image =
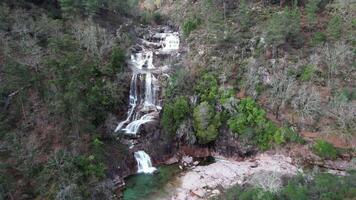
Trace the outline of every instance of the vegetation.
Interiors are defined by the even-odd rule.
[[[316,23],[317,16],[317,12],[319,8],[318,5],[320,4],[321,0],[311,0],[307,2],[306,7],[307,17],[310,24],[313,25]]]
[[[327,27],[326,31],[329,37],[333,39],[339,39],[341,35],[342,27],[342,18],[340,16],[336,15],[330,19],[330,20],[327,26]]]
[[[323,158],[328,159],[334,159],[336,158],[338,154],[338,150],[331,144],[323,140],[317,140],[315,144],[313,145],[313,149],[316,154]]]
[[[214,111],[213,107],[207,102],[203,102],[197,106],[194,110],[193,116],[194,122],[194,127],[196,131],[196,137],[197,137],[200,144],[206,144],[213,141],[217,138],[219,132],[218,131],[220,124],[220,115]]]
[[[246,200],[250,199],[263,200],[268,199],[273,200],[277,200],[281,199],[286,200],[311,200],[334,199],[334,200],[351,199],[355,196],[355,172],[351,171],[349,176],[339,176],[323,173],[319,173],[314,176],[311,180],[305,178],[301,176],[297,176],[289,180],[287,184],[280,189],[277,193],[273,193],[269,191],[265,191],[260,188],[256,188],[248,186],[244,187],[241,187],[237,185],[229,189],[223,194],[218,197],[211,199],[221,199],[230,200],[237,199]]]
[[[210,73],[205,73],[198,82],[195,88],[196,88],[196,92],[200,95],[199,96],[201,102],[206,101],[212,104],[214,104],[219,97],[218,96],[218,82],[214,75]]]
[[[269,121],[266,117],[266,113],[263,109],[259,108],[255,102],[250,98],[246,98],[241,100],[239,104],[235,115],[230,118],[228,122],[229,128],[235,133],[244,137],[247,137],[253,143],[258,145],[262,149],[266,149],[270,147],[273,141],[279,144],[286,142],[286,136],[288,131],[282,128],[278,128],[273,122]]]
[[[179,97],[172,102],[168,102],[165,104],[163,113],[162,120],[163,127],[168,134],[171,135],[175,135],[176,132],[183,120],[189,117],[190,111],[189,103],[188,103],[187,99],[183,97]]]
[[[127,109],[128,80],[129,75],[125,60],[135,35],[140,35],[146,26],[160,24],[170,24],[182,32],[184,48],[177,57],[164,64],[173,66],[167,82],[160,78],[164,99],[161,124],[165,132],[171,136],[176,136],[177,131],[186,138],[178,141],[191,145],[208,145],[213,148],[224,144],[225,136],[230,141],[237,140],[237,150],[259,147],[261,151],[291,142],[305,144],[297,130],[334,135],[337,141],[342,140],[346,148],[352,147],[356,131],[355,106],[356,93],[354,81],[355,73],[355,8],[350,1],[309,0],[305,1],[226,1],[204,0],[198,1],[124,0],[5,0],[0,3],[0,199],[108,199],[112,197],[112,184],[103,186],[107,171],[118,157],[114,155],[118,141],[110,135],[116,116]],[[227,199],[352,199],[355,195],[354,171],[348,178],[319,174],[312,179],[305,177],[292,179],[277,192],[267,192],[260,188],[238,187],[224,194]],[[331,144],[321,139],[307,146],[323,159],[336,159],[340,151]],[[94,197],[96,192],[109,191],[108,198]],[[163,138],[158,138],[161,143],[174,146]],[[129,155],[126,146],[119,156]],[[126,170],[121,168],[120,173]]]
[[[189,36],[191,32],[198,28],[198,27],[201,23],[201,22],[200,18],[195,18],[197,17],[189,19],[188,19],[184,22],[182,26],[183,32],[183,34],[187,37]]]
[[[279,13],[275,13],[268,22],[267,29],[267,42],[274,45],[278,45],[290,39],[295,38],[298,36],[300,29],[300,13],[298,9],[299,8],[285,8],[284,12]]]

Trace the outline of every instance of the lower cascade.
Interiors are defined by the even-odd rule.
[[[155,170],[156,172],[156,168],[152,166],[152,163],[150,157],[146,152],[142,151],[138,151],[134,153],[135,160],[136,158],[138,168],[137,173],[149,173],[149,174],[154,172]]]

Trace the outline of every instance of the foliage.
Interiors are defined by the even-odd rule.
[[[170,78],[165,91],[165,97],[166,97],[170,99],[174,99],[176,97],[183,95],[190,95],[193,93],[193,89],[195,89],[190,85],[194,85],[194,80],[191,73],[190,73],[188,69],[178,69],[178,70],[174,72]]]
[[[266,115],[265,111],[260,108],[258,108],[256,103],[250,98],[246,98],[242,100],[241,100],[237,109],[237,115],[233,116],[228,122],[230,129],[234,132],[238,134],[242,134],[245,130],[245,129],[249,127],[260,126],[264,125],[266,122],[265,115]]]
[[[198,81],[198,82],[195,87],[195,89],[199,96],[201,102],[207,101],[208,102],[212,104],[214,104],[218,98],[218,88],[219,90],[218,82],[214,75],[210,73],[205,73]]]
[[[255,101],[249,97],[240,101],[235,114],[228,121],[228,125],[231,131],[243,137],[248,137],[251,144],[256,144],[263,150],[267,149],[271,146],[272,142],[278,144],[282,144],[288,141],[299,142],[301,141],[298,134],[293,131],[287,127],[283,127],[279,128],[271,121],[266,118],[266,112],[261,108],[259,108]]]
[[[125,56],[124,52],[121,48],[117,47],[115,47],[114,49],[113,47],[111,58],[110,67],[112,71],[111,73],[123,72],[123,67],[125,63]]]
[[[309,0],[307,3],[305,8],[307,13],[308,22],[312,25],[316,23],[316,18],[317,18],[316,14],[318,10],[318,4],[322,1],[320,0]]]
[[[251,14],[248,7],[247,0],[243,0],[241,1],[240,2],[238,12],[238,17],[241,28],[244,31],[248,29],[251,25],[251,21],[252,19]]]
[[[87,182],[96,180],[99,178],[103,177],[105,168],[103,164],[96,161],[94,156],[86,156],[82,155],[78,156],[72,154],[64,150],[60,150],[51,156],[47,163],[43,167],[39,174],[38,180],[37,181],[41,183],[39,188],[37,189],[40,194],[44,197],[52,199],[56,192],[59,192],[60,188],[71,184],[75,184],[82,185]],[[82,192],[85,192],[85,188],[86,187],[82,188]]]
[[[221,123],[220,120],[220,115],[217,113],[215,113],[214,109],[209,103],[204,101],[200,104],[194,109],[193,117],[194,121],[194,126],[196,133],[196,137],[197,137],[200,144],[206,144],[213,141],[217,138],[219,132],[218,131],[218,127],[219,129]]]
[[[315,32],[317,33],[313,33],[315,34],[313,35],[311,43],[314,45],[318,45],[318,44],[326,42],[327,38],[326,34],[322,32]]]
[[[187,20],[183,23],[182,27],[183,31],[183,34],[187,37],[189,36],[191,32],[198,28],[198,27],[201,23],[201,19],[197,17],[192,17],[194,18],[185,19]]]
[[[249,186],[243,186],[235,185],[234,187],[230,188],[217,197],[213,197],[212,199],[222,199],[229,200],[240,199],[238,200],[244,199],[253,200],[258,199],[265,200],[263,199],[280,200],[336,200],[353,199],[356,193],[355,187],[356,185],[356,171],[351,171],[349,175],[345,176],[340,176],[324,173],[319,173],[314,176],[312,180],[310,180],[307,178],[299,175],[290,179],[286,185],[282,187],[280,191],[276,193],[272,193],[255,187]]]
[[[140,19],[141,23],[146,24],[162,24],[164,21],[164,16],[163,16],[158,12],[147,11],[143,11],[142,13],[141,11],[139,18],[140,16]]]
[[[175,135],[176,132],[179,126],[183,121],[185,119],[189,116],[190,112],[190,109],[189,104],[186,98],[184,97],[179,97],[174,100],[174,101],[166,103],[164,107],[162,118],[162,122],[164,130],[170,135]]]
[[[299,33],[300,29],[300,14],[298,9],[296,8],[288,9],[290,8],[284,8],[286,9],[282,12],[273,14],[272,18],[268,21],[266,41],[270,44],[278,45],[279,44],[284,42],[288,39],[296,38]]]
[[[84,52],[76,50],[76,42],[69,36],[64,36],[64,37],[51,40],[50,45],[52,51],[57,53],[51,55],[48,59],[49,73],[53,74],[53,80],[48,81],[50,86],[49,90],[50,98],[52,106],[57,113],[67,117],[65,117],[68,126],[77,133],[84,130],[89,130],[93,128],[93,126],[102,122],[107,112],[116,105],[115,99],[117,94],[113,93],[113,85],[108,81],[103,81],[100,77],[104,76],[103,75],[95,61],[85,56]],[[122,65],[123,60],[122,55],[115,55],[114,51],[114,58],[112,58],[112,65]]]
[[[302,69],[301,76],[300,74],[300,79],[303,81],[307,81],[311,80],[315,72],[315,68],[314,65],[308,64],[310,65],[305,65]]]
[[[79,13],[87,15],[97,14],[96,13],[100,8],[104,8],[109,9],[113,11],[120,12],[128,14],[130,14],[130,11],[137,5],[138,1],[136,0],[60,0],[59,3],[63,12],[68,15],[73,15],[73,13]]]
[[[326,33],[327,31],[328,36],[334,39],[339,39],[341,35],[342,29],[342,18],[338,15],[334,15],[330,20],[327,26]]]
[[[337,149],[331,144],[323,140],[317,140],[315,144],[313,146],[313,151],[318,155],[323,158],[328,159],[335,159],[337,157],[338,153]]]

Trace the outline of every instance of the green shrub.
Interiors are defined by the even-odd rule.
[[[207,102],[203,102],[197,106],[194,110],[193,116],[194,122],[194,126],[196,133],[195,133],[199,143],[202,144],[206,144],[213,141],[217,138],[218,134],[218,129],[220,125],[220,115],[215,113],[213,106],[209,105],[209,103]]]
[[[323,158],[328,159],[335,159],[337,157],[338,153],[337,149],[331,144],[323,140],[317,140],[315,144],[313,146],[313,151],[318,155]]]
[[[125,63],[125,55],[123,50],[117,47],[115,49],[114,47],[112,51],[111,62],[111,66],[113,73],[117,72],[121,72]]]
[[[75,163],[78,168],[83,174],[85,178],[95,177],[98,178],[103,178],[105,174],[105,167],[103,163],[97,162],[95,156],[91,155],[89,156],[79,156],[75,158]]]
[[[252,18],[250,13],[249,10],[248,5],[246,0],[241,0],[243,1],[240,1],[238,12],[238,17],[241,28],[244,31],[248,29],[251,25]]]
[[[258,146],[262,150],[266,150],[274,143],[279,145],[288,142],[302,142],[302,140],[296,132],[291,129],[287,127],[278,127],[275,123],[271,121],[266,118],[266,112],[261,108],[257,104],[252,98],[248,97],[240,101],[236,111],[234,115],[228,120],[228,125],[230,129],[233,133],[237,134],[249,140],[249,142]]]
[[[297,133],[299,132],[296,132],[293,128],[284,126],[285,127],[281,127],[280,130],[284,136],[284,137],[286,141],[287,142],[291,142],[303,144],[305,143],[304,139]]]
[[[326,33],[327,31],[328,36],[334,39],[339,39],[341,35],[342,29],[342,18],[340,16],[336,15],[331,18],[327,26]]]
[[[317,18],[316,14],[319,8],[318,9],[318,4],[322,1],[320,0],[309,0],[306,5],[305,9],[307,13],[308,22],[312,25],[316,23],[316,18]]]
[[[244,137],[247,137],[251,139],[250,143],[256,144],[263,150],[269,148],[271,144],[274,140],[278,143],[283,143],[285,140],[278,128],[273,122],[269,121],[266,117],[266,113],[263,109],[259,108],[255,101],[249,97],[240,101],[236,112],[237,114],[231,117],[228,121],[228,125],[231,131]]]
[[[313,46],[314,45],[318,45],[318,44],[326,42],[327,38],[326,34],[322,32],[317,32],[315,33],[314,34],[311,42]]]
[[[196,17],[188,19],[184,22],[182,27],[184,36],[188,37],[192,31],[193,31],[198,28],[198,27],[201,23],[201,19]]]
[[[300,14],[297,8],[293,8],[293,9],[286,8],[282,13],[277,13],[273,14],[272,18],[268,21],[267,30],[267,34],[266,41],[270,44],[279,45],[277,44],[284,43],[287,39],[291,39],[297,37],[300,31]]]
[[[164,107],[162,119],[162,122],[164,130],[170,135],[175,135],[176,132],[179,127],[179,126],[183,121],[185,119],[189,116],[190,112],[190,107],[188,101],[185,97],[179,97],[174,100],[174,101],[166,103]]]
[[[231,130],[235,133],[240,134],[244,132],[246,128],[250,128],[264,125],[266,123],[265,112],[263,109],[259,108],[253,99],[248,97],[240,101],[237,111],[237,114],[231,118],[228,122],[228,124]]]
[[[208,102],[211,104],[215,104],[218,98],[218,91],[219,87],[218,82],[214,75],[210,73],[205,73],[199,80],[195,88],[195,89],[199,96],[201,102],[207,101]]]
[[[302,81],[307,81],[311,80],[315,72],[315,68],[314,65],[308,64],[310,65],[305,65],[302,70],[300,77]]]

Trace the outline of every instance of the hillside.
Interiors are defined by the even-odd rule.
[[[154,188],[169,188],[169,195],[161,199],[355,199],[356,97],[355,37],[356,33],[356,3],[350,0],[147,0],[0,0],[0,199],[139,199],[158,192]],[[214,182],[208,174],[223,168],[225,158],[233,174],[220,182]],[[130,190],[136,178],[152,187],[147,189]],[[207,176],[192,188],[184,188],[196,174]],[[132,174],[151,173],[155,171],[159,167],[157,174],[140,176]],[[213,165],[203,164],[212,157],[216,160]],[[242,179],[246,174],[239,175],[239,169],[251,174]],[[271,170],[262,170],[270,162]],[[282,166],[288,166],[292,171],[284,171]],[[183,182],[180,186],[175,183],[176,178]],[[302,169],[302,176],[295,175]],[[165,170],[167,165],[176,166]],[[276,171],[283,173],[275,177]]]

